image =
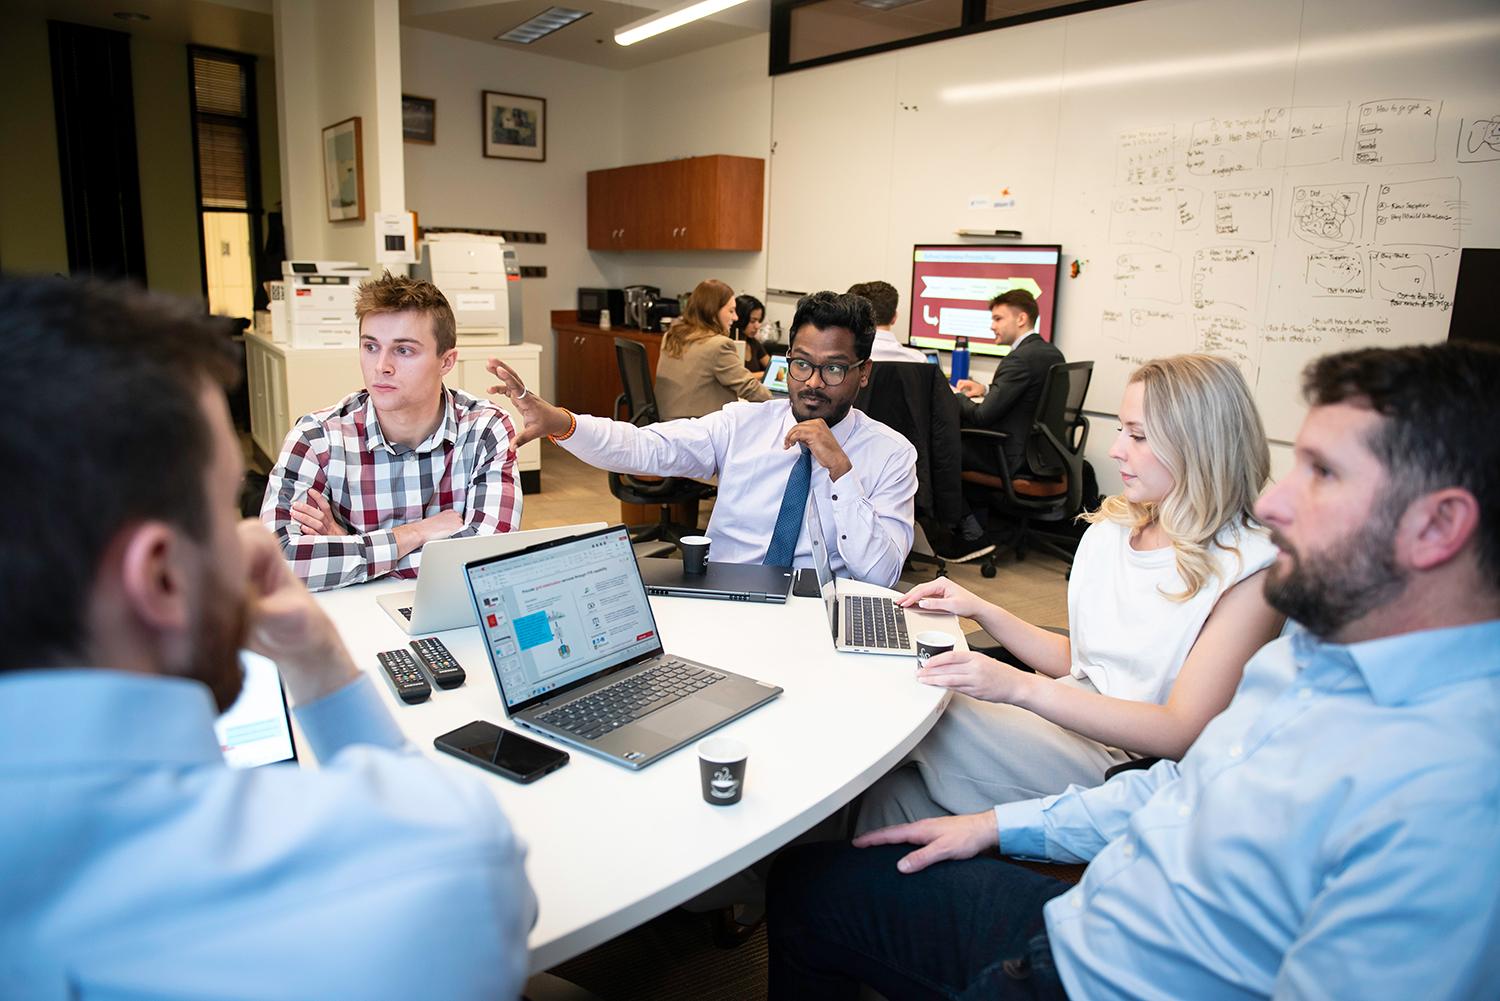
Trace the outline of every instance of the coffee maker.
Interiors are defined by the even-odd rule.
[[[647,328],[648,311],[660,295],[659,287],[647,285],[629,285],[624,288],[624,322],[626,326],[642,329]]]

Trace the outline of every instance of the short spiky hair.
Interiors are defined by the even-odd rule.
[[[374,314],[412,311],[430,315],[439,357],[456,347],[456,321],[448,300],[436,286],[424,280],[386,273],[380,278],[361,283],[356,296],[355,305],[356,318],[361,326],[365,317]]]
[[[1493,587],[1500,587],[1500,435],[1491,394],[1500,383],[1500,350],[1484,345],[1452,342],[1430,346],[1356,350],[1322,357],[1307,365],[1303,380],[1304,395],[1312,407],[1345,403],[1374,411],[1384,419],[1367,444],[1384,466],[1393,490],[1405,492],[1406,503],[1425,493],[1449,487],[1459,487],[1474,495],[1481,513],[1476,540],[1480,566]]]

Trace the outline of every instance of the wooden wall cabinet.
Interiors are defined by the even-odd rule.
[[[592,250],[726,250],[757,251],[762,250],[765,160],[757,158],[715,155],[588,172],[588,247]]]

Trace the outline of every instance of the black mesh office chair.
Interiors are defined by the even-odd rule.
[[[985,429],[966,428],[961,432],[967,439],[988,441],[997,451],[999,475],[967,469],[961,474],[967,489],[982,489],[993,512],[1009,515],[1019,522],[1013,548],[1018,559],[1023,559],[1029,545],[1049,552],[1071,566],[1073,539],[1065,535],[1048,533],[1035,527],[1036,522],[1062,523],[1078,514],[1082,506],[1084,453],[1090,424],[1082,411],[1092,373],[1093,361],[1054,364],[1049,370],[1046,385],[1026,442],[1027,477],[1012,477],[1002,451],[1005,434]],[[993,553],[981,563],[981,574],[988,578],[997,574]]]
[[[857,393],[854,406],[906,438],[916,450],[918,487],[914,507],[915,520],[929,541],[948,533],[962,516],[959,405],[939,367],[923,362],[875,362],[868,384]],[[935,567],[935,576],[947,575],[946,561],[938,555],[911,551],[907,557],[907,568],[926,563]]]
[[[658,507],[660,512],[658,523],[631,527],[628,532],[633,543],[660,541],[676,544],[682,536],[698,534],[698,527],[673,524],[671,517],[671,505],[694,502],[713,496],[714,487],[689,479],[639,476],[610,472],[608,476],[610,492],[623,503]],[[615,416],[641,428],[660,420],[646,347],[626,338],[614,338],[614,344],[623,391],[616,401]]]

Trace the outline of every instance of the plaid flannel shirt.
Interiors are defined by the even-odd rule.
[[[520,526],[522,504],[511,420],[500,407],[462,392],[445,388],[443,420],[431,436],[415,448],[393,445],[385,440],[366,391],[355,392],[333,407],[302,417],[289,433],[268,483],[260,518],[275,533],[294,571],[314,591],[385,577],[415,578],[420,562],[420,548],[398,560],[394,528],[452,509],[463,516],[464,526],[453,538],[513,531]],[[304,501],[310,489],[322,493],[347,535],[308,535],[290,514],[293,501]]]

